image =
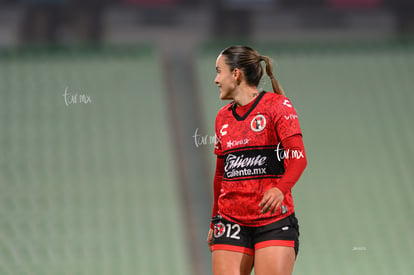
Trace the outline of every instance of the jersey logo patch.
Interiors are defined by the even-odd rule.
[[[228,124],[224,124],[221,129],[220,132],[222,136],[223,136],[227,134],[227,131],[223,130],[227,128],[228,128],[229,125]]]
[[[265,128],[266,124],[266,117],[265,119],[264,115],[259,114],[252,119],[251,124],[251,129],[256,132],[260,132],[261,131]]]
[[[290,108],[293,107],[288,99],[285,99],[283,103],[283,105],[284,105]]]
[[[223,223],[221,222],[217,223],[214,227],[214,236],[215,238],[219,238],[224,235],[225,231],[225,227]]]

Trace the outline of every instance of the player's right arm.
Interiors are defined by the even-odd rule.
[[[218,201],[220,193],[222,180],[224,172],[224,159],[218,155],[216,163],[216,169],[214,179],[214,185],[213,190],[214,196],[212,213],[212,217],[216,216],[218,213]],[[214,228],[214,227],[213,223],[210,223],[210,228],[207,239],[207,242],[209,246],[210,250],[211,250],[212,240],[212,236]]]
[[[216,140],[215,147],[214,151],[217,156],[213,187],[213,201],[212,218],[218,214],[218,203],[219,197],[221,190],[222,179],[224,174],[224,157],[222,152],[220,131],[218,129],[217,121],[218,115],[216,118],[215,133],[216,131]],[[210,223],[210,229],[208,234],[207,241],[211,251],[212,238],[214,227],[213,223]]]
[[[222,180],[224,173],[224,161],[223,157],[218,156],[216,162],[216,169],[214,179],[214,183],[213,192],[214,196],[212,214],[212,218],[218,214],[218,201],[220,193]],[[210,228],[213,228],[213,225],[211,223]]]

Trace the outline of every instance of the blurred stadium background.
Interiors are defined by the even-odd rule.
[[[274,59],[279,80],[299,113],[308,159],[308,168],[293,190],[301,231],[301,246],[294,274],[362,274],[412,274],[414,269],[413,209],[414,117],[414,38],[414,3],[408,0],[212,0],[109,0],[105,1],[47,0],[0,0],[0,153],[0,274],[210,274],[210,254],[205,241],[209,226],[215,158],[213,154],[214,118],[219,108],[225,104],[218,99],[218,90],[214,83],[216,57],[220,50],[232,44],[247,44]],[[270,82],[265,78],[259,89],[270,90]]]

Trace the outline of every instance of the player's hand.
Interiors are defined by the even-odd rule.
[[[212,251],[212,243],[213,229],[210,229],[208,233],[207,242],[207,243],[209,247],[210,251]]]
[[[280,206],[283,201],[284,197],[284,196],[281,190],[276,187],[273,187],[265,192],[261,202],[259,204],[259,208],[261,208],[261,213],[265,213],[272,210],[272,214],[276,212],[276,211]]]

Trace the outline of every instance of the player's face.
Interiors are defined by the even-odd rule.
[[[234,98],[234,94],[237,86],[237,82],[235,76],[234,70],[232,71],[231,71],[229,66],[225,63],[225,57],[221,55],[218,56],[216,63],[216,67],[217,75],[214,81],[218,86],[220,89],[220,98],[223,100],[228,99],[232,99]]]

